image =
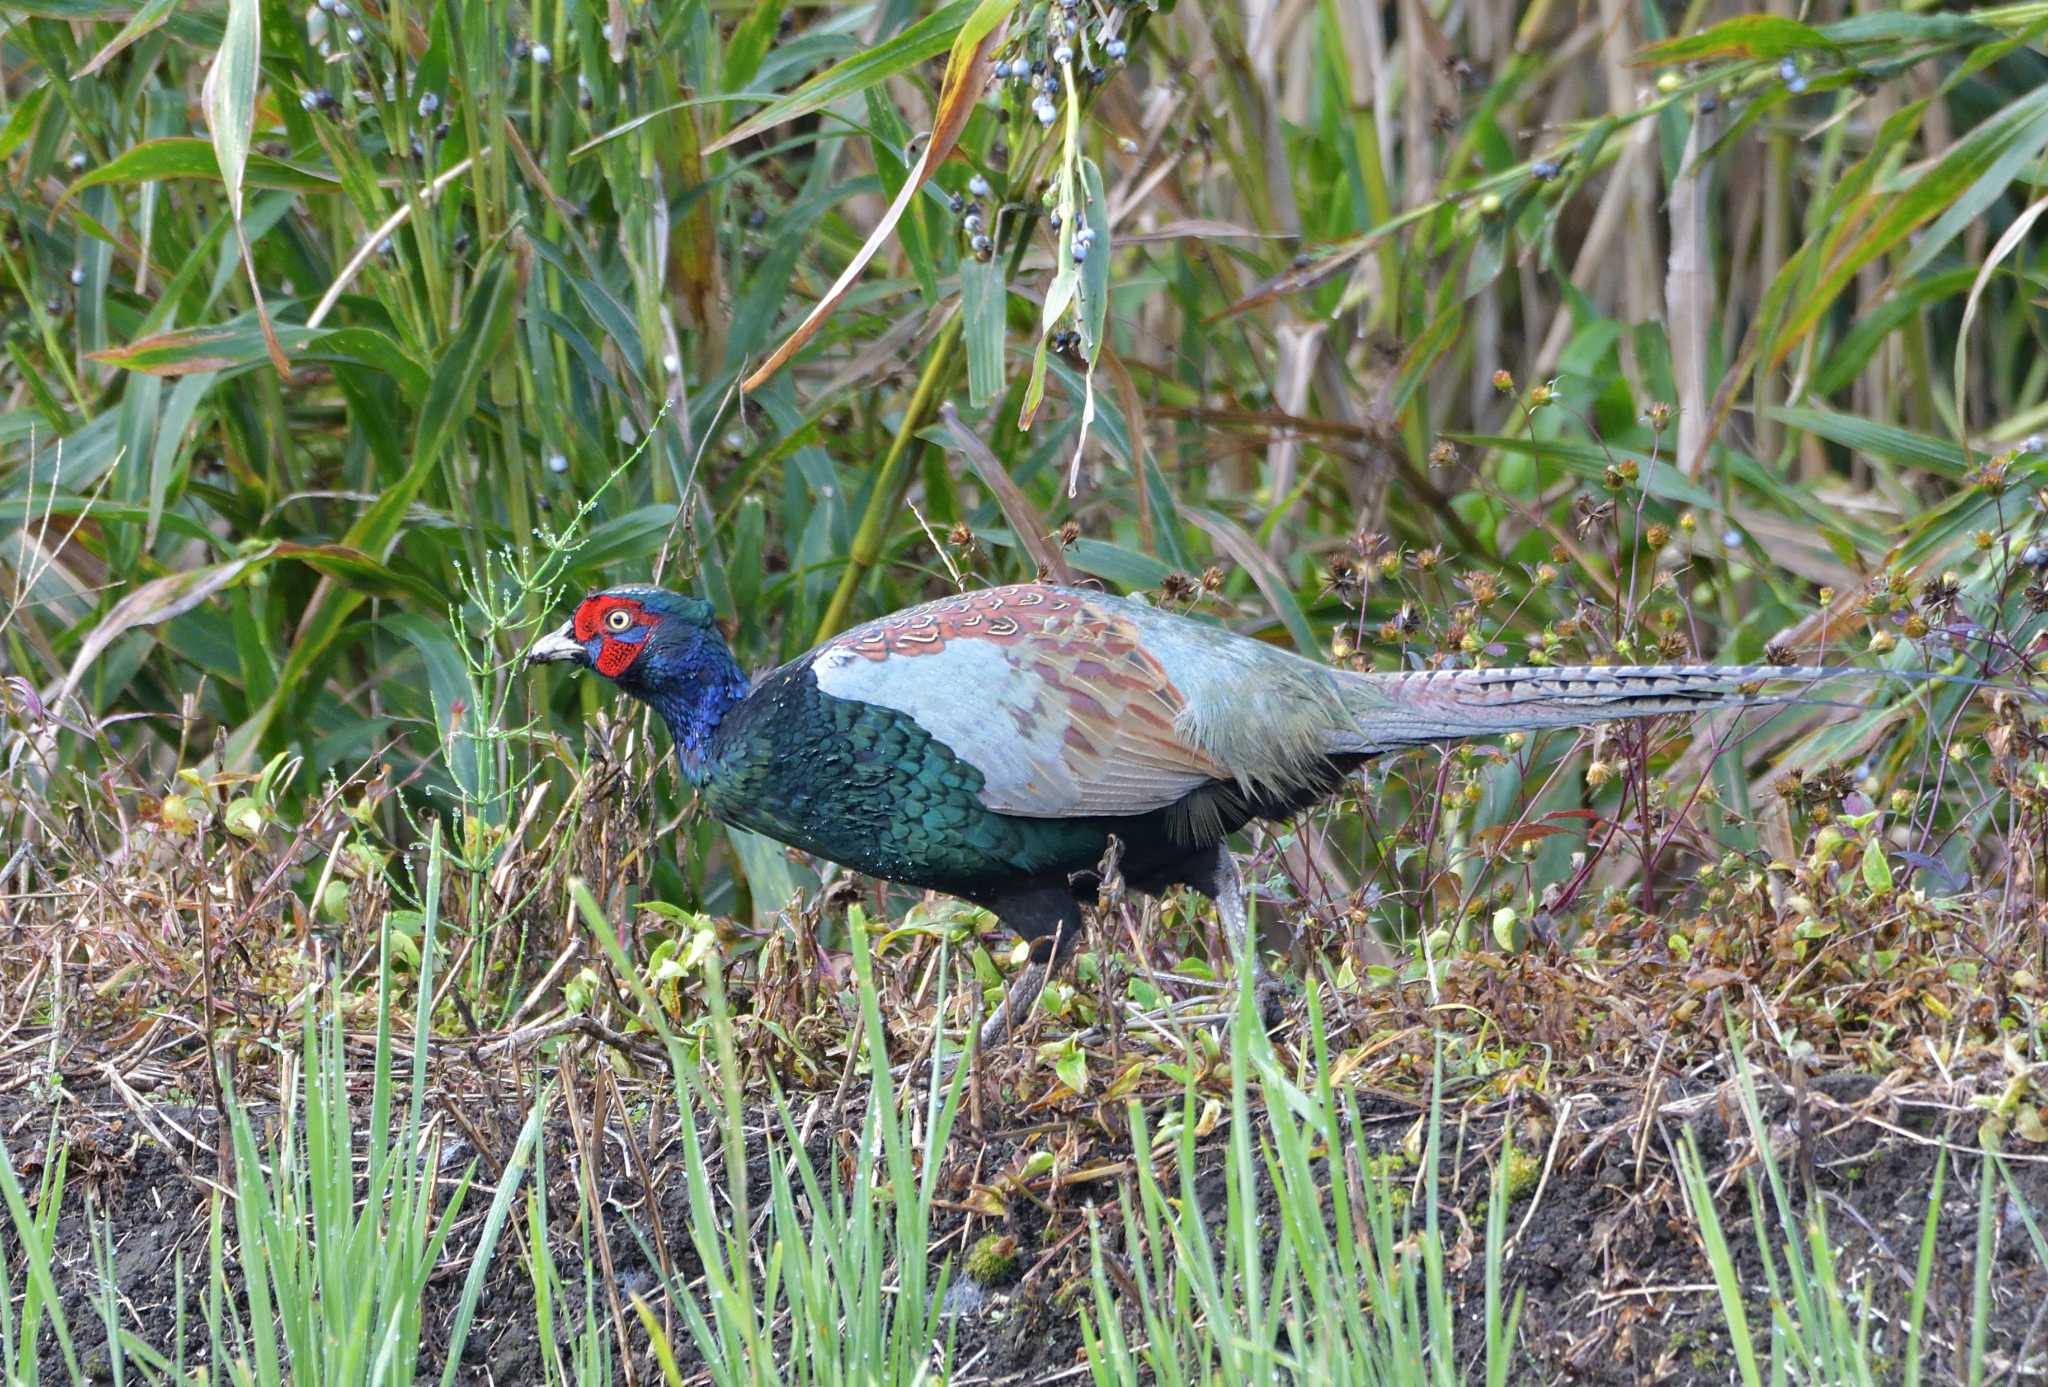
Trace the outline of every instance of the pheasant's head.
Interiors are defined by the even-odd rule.
[[[595,670],[626,692],[653,705],[668,723],[687,764],[698,754],[727,707],[747,690],[707,601],[655,587],[634,585],[606,589],[583,599],[570,621],[536,641],[526,652],[526,662],[568,662]]]

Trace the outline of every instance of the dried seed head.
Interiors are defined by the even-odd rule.
[[[1466,575],[1462,580],[1462,585],[1475,604],[1483,606],[1499,597],[1500,589],[1497,577],[1493,573],[1481,571]]]
[[[1967,480],[1986,492],[1995,495],[2001,494],[2010,486],[2009,469],[2014,456],[2009,452],[1995,455],[1968,475]]]

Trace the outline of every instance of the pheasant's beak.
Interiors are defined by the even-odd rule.
[[[588,663],[589,655],[585,645],[575,637],[573,623],[566,623],[561,627],[544,635],[533,644],[525,654],[524,661],[527,665],[543,662],[563,662]]]

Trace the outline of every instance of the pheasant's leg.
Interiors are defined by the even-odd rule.
[[[985,1051],[1004,1042],[1032,1011],[1049,977],[1071,951],[1081,931],[1078,905],[1065,892],[1045,891],[996,905],[997,914],[1013,929],[1033,943],[1031,959],[1016,978],[998,1008],[985,1022],[979,1034],[979,1047]]]
[[[984,1023],[979,1034],[979,1048],[986,1052],[1004,1043],[1019,1023],[1035,1005],[1049,976],[1049,965],[1034,959],[1026,964],[995,1011]]]
[[[1214,898],[1237,972],[1240,990],[1249,989],[1262,1017],[1272,1020],[1269,1010],[1278,1000],[1283,986],[1270,974],[1252,930],[1248,902],[1237,864],[1226,843],[1218,845],[1205,873],[1206,879],[1195,884]]]

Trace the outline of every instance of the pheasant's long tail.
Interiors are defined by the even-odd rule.
[[[1389,675],[1346,675],[1341,682],[1342,696],[1356,726],[1360,750],[1374,752],[1443,741],[1554,728],[1589,726],[1605,721],[1811,701],[1806,690],[1823,681],[1847,676],[1888,677],[1895,672],[1837,667],[1709,666],[1574,667],[1431,671]]]

